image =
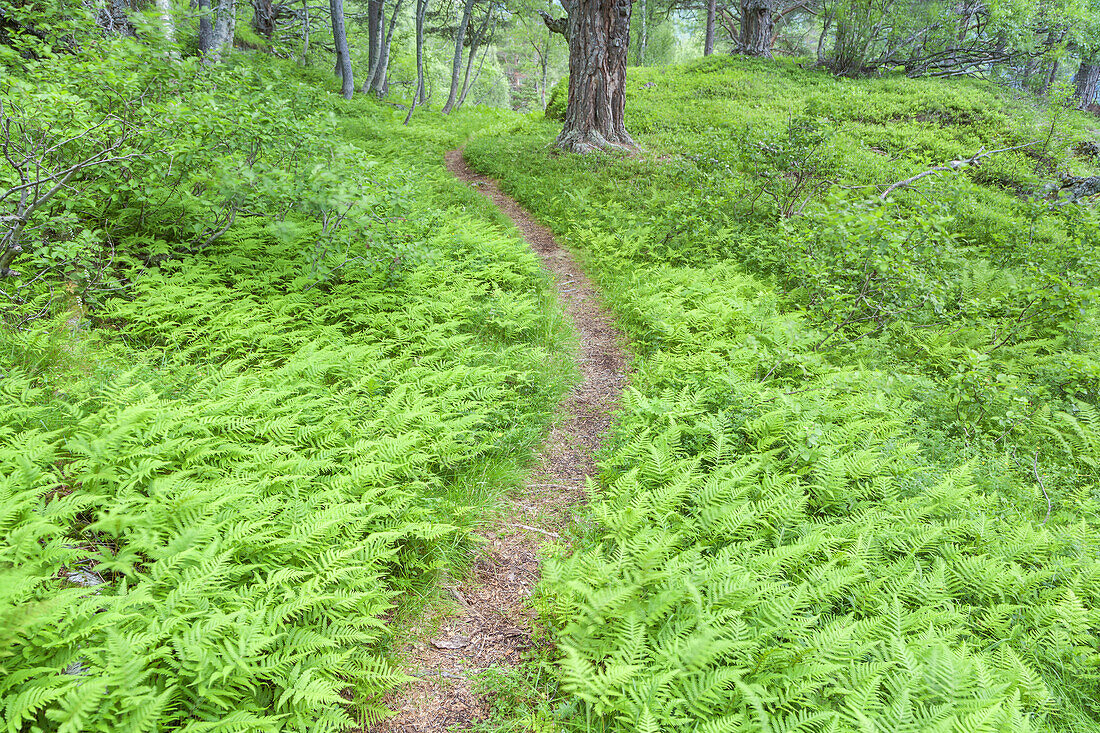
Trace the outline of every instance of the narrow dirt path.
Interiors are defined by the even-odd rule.
[[[503,508],[500,520],[483,532],[488,541],[481,548],[468,581],[449,589],[462,611],[439,620],[438,631],[427,640],[412,639],[401,649],[410,674],[419,680],[389,702],[399,715],[374,727],[377,733],[424,733],[460,729],[487,716],[486,704],[472,692],[474,677],[489,667],[505,668],[517,665],[530,645],[532,614],[526,603],[538,579],[537,549],[572,521],[572,510],[585,500],[585,479],[595,472],[593,456],[610,424],[610,412],[617,403],[625,381],[626,357],[623,338],[613,325],[610,315],[599,305],[598,291],[580,271],[570,253],[559,246],[548,229],[538,224],[516,201],[502,192],[494,181],[469,169],[459,149],[446,154],[446,168],[462,182],[477,188],[511,218],[554,279],[559,298],[578,335],[581,382],[564,397],[538,463],[521,494]]]

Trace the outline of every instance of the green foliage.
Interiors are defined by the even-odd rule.
[[[557,602],[544,616],[559,638],[561,684],[579,700],[576,730],[760,731],[1097,730],[1100,648],[1098,415],[1100,242],[1097,212],[1015,195],[1058,167],[1092,170],[1063,146],[1088,129],[1086,119],[1067,112],[1044,154],[921,182],[880,201],[879,187],[972,152],[1046,139],[1050,118],[983,85],[897,79],[842,81],[795,65],[709,58],[683,68],[639,71],[628,80],[627,126],[646,151],[637,157],[559,155],[546,151],[551,125],[473,141],[466,154],[584,255],[628,335],[635,358],[631,385],[604,451],[592,529],[578,534],[576,550],[546,563],[542,593]],[[749,147],[795,150],[801,113],[830,121],[830,156],[839,185],[806,205],[803,216],[782,218],[783,207],[752,206],[758,162],[746,164],[730,130],[750,130]]]
[[[0,713],[7,731],[343,731],[386,715],[381,696],[405,680],[386,655],[395,612],[422,597],[440,573],[462,574],[477,540],[473,532],[499,477],[514,476],[537,444],[568,376],[559,362],[563,329],[536,258],[438,164],[461,130],[493,122],[494,115],[459,115],[451,132],[424,115],[405,132],[390,111],[364,101],[342,109],[307,76],[269,59],[216,69],[155,56],[125,42],[102,47],[107,57],[73,56],[4,81],[28,128],[49,129],[59,138],[94,146],[95,119],[117,120],[135,157],[78,180],[32,227],[34,274],[0,281],[8,296],[0,339]],[[112,260],[87,287],[74,265],[106,254]]]
[[[551,88],[545,111],[545,117],[550,120],[564,121],[568,100],[568,77],[563,77],[560,81]]]

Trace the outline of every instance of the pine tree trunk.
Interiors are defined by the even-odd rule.
[[[634,142],[626,130],[624,121],[626,66],[631,8],[631,0],[578,0],[571,4],[569,18],[569,62],[570,68],[568,100],[564,126],[556,141],[557,147],[582,154],[595,149],[634,147]]]
[[[473,9],[474,0],[466,0],[460,23],[456,32],[455,51],[452,66],[451,84],[448,99],[442,110],[442,114],[448,114],[453,108],[457,100],[463,50],[466,32]]]
[[[1082,61],[1074,79],[1076,99],[1080,108],[1085,108],[1097,100],[1098,89],[1100,85],[1100,63],[1089,63]]]
[[[712,55],[715,43],[716,25],[716,0],[708,0],[707,5],[707,17],[704,50],[704,56]]]
[[[330,0],[330,7],[333,35],[337,58],[337,63],[342,79],[342,94],[346,100],[352,99],[354,92],[354,85],[352,68],[346,33],[343,5],[343,0]]]
[[[741,0],[740,36],[736,53],[752,56],[771,58],[771,44],[774,26],[774,15],[776,0]]]

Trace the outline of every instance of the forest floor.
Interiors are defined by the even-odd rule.
[[[513,667],[521,664],[532,644],[533,611],[528,602],[539,577],[538,556],[542,544],[560,538],[575,520],[574,510],[585,501],[586,479],[595,473],[595,456],[625,382],[627,360],[624,339],[601,304],[598,291],[579,268],[572,255],[516,201],[502,192],[496,182],[471,170],[458,149],[446,154],[446,168],[458,179],[477,189],[510,217],[553,278],[560,301],[577,334],[580,382],[563,398],[537,464],[519,495],[512,496],[482,533],[486,540],[474,561],[470,577],[447,588],[457,603],[453,612],[439,611],[416,628],[398,651],[406,672],[418,680],[387,701],[399,714],[373,728],[378,733],[422,733],[464,728],[488,715],[488,701],[478,697],[476,679],[488,669]]]

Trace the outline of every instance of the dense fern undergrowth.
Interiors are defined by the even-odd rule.
[[[476,543],[476,530],[497,495],[521,474],[571,373],[564,359],[566,333],[536,259],[477,195],[450,180],[440,164],[444,150],[499,118],[492,112],[469,112],[441,124],[430,116],[403,129],[397,112],[367,101],[348,105],[317,89],[327,81],[264,56],[213,69],[120,42],[23,66],[3,81],[5,101],[27,131],[56,133],[76,160],[81,146],[125,131],[119,152],[134,155],[81,181],[34,231],[42,245],[17,264],[23,275],[5,280],[0,359],[0,712],[6,731],[342,731],[385,714],[380,695],[404,680],[387,651],[395,617],[427,594],[439,573],[461,574]]]
[[[495,176],[585,258],[634,345],[635,372],[603,459],[591,529],[575,550],[547,563],[542,587],[549,625],[559,639],[561,679],[583,731],[1079,731],[1100,729],[1100,429],[1096,289],[1100,281],[1100,219],[1085,206],[1054,206],[1035,192],[1058,171],[1090,173],[1096,163],[1073,152],[1079,142],[1100,137],[1095,118],[1034,106],[993,87],[972,81],[840,80],[787,63],[713,58],[680,68],[631,71],[626,122],[643,148],[639,156],[565,156],[547,147],[558,126],[528,119],[466,148],[473,166]],[[880,201],[878,191],[933,164],[1035,142],[963,173],[929,177]],[[805,172],[816,195],[791,217],[790,186]]]

